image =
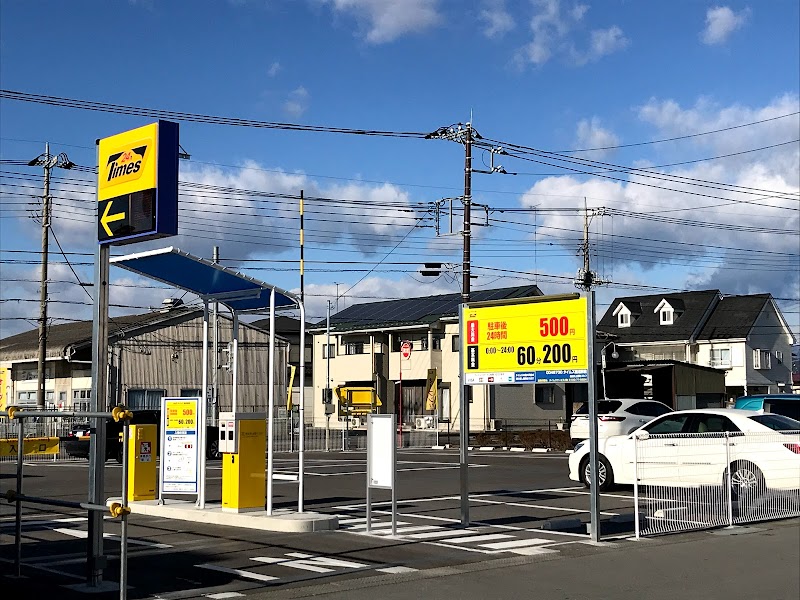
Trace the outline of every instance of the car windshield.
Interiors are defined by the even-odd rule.
[[[619,409],[622,405],[621,401],[609,400],[598,401],[598,414],[608,414],[613,413]],[[575,414],[582,415],[589,415],[589,407],[588,403],[583,403],[581,407],[577,410]]]
[[[800,431],[800,421],[781,415],[773,414],[759,414],[748,417],[752,420],[776,431]]]

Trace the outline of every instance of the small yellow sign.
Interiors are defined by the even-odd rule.
[[[101,201],[157,187],[157,155],[158,123],[152,124],[101,139],[99,145],[98,201]]]
[[[23,455],[59,455],[59,437],[44,437],[42,438],[25,438],[23,445]],[[0,439],[0,457],[15,457],[18,453],[18,439],[7,438],[5,439]]]
[[[197,421],[196,408],[196,401],[182,401],[172,400],[167,403],[167,423],[166,428],[171,430],[174,429],[195,429]]]
[[[0,367],[0,410],[5,410],[7,403],[7,387],[10,383],[10,370],[5,367]]]

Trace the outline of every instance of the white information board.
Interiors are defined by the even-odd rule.
[[[196,397],[165,398],[161,402],[161,439],[160,492],[175,494],[199,494],[199,457],[201,439],[199,428],[204,419],[201,410],[201,399]]]
[[[367,468],[368,486],[374,488],[393,489],[394,485],[395,459],[395,415],[383,415],[369,414],[367,424]]]

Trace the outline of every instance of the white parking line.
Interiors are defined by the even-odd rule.
[[[501,542],[496,542],[488,544],[480,544],[480,547],[492,550],[507,550],[540,545],[542,544],[546,544],[552,541],[552,540],[537,538],[533,538],[531,539],[514,540]]]
[[[418,533],[410,535],[408,537],[419,540],[441,538],[447,537],[478,534],[480,532],[472,530],[457,530],[442,527],[436,531],[424,533]]]
[[[238,569],[234,569],[211,564],[200,564],[194,566],[196,567],[228,574],[236,575],[242,578],[255,580],[264,582],[273,581],[277,579],[277,577],[250,572]]]
[[[506,534],[487,534],[483,535],[479,535],[463,538],[458,538],[439,540],[443,543],[461,544],[494,541],[496,540],[512,538],[513,536]]]

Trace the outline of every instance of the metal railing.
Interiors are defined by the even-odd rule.
[[[111,516],[121,518],[120,559],[120,600],[127,600],[127,542],[128,536],[127,517],[130,513],[127,502],[128,491],[127,484],[128,427],[132,413],[121,407],[117,407],[111,412],[78,412],[23,410],[12,407],[5,411],[0,411],[0,439],[16,454],[10,458],[16,461],[16,488],[6,490],[3,496],[8,502],[15,504],[15,553],[14,568],[18,578],[22,576],[22,507],[24,503],[83,510],[98,513],[110,512]],[[123,453],[122,496],[121,503],[114,503],[109,506],[88,502],[67,501],[60,499],[27,495],[23,493],[24,465],[28,458],[31,444],[25,444],[32,439],[41,440],[57,436],[45,435],[52,432],[53,419],[65,419],[112,419],[123,422]],[[93,549],[92,544],[87,544],[87,563],[91,561]],[[92,585],[91,578],[87,572],[87,585]],[[46,442],[44,449],[49,450]],[[9,437],[12,432],[16,437]]]
[[[772,432],[756,433],[723,432],[716,433],[634,436],[631,442],[633,446],[633,471],[636,537],[718,527],[767,520],[800,516],[800,432]],[[619,473],[617,479],[626,480],[626,474]]]

